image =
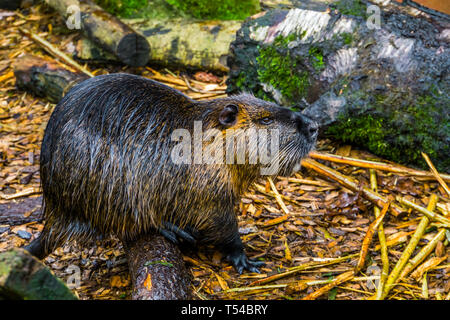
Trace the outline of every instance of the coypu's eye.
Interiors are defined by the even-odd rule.
[[[259,122],[264,125],[268,125],[273,123],[274,120],[272,118],[268,117],[264,117],[264,118],[259,119]]]
[[[236,123],[238,111],[238,106],[231,104],[224,107],[219,116],[219,121],[222,125],[227,126],[232,126]]]

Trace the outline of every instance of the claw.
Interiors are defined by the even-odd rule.
[[[173,224],[169,222],[165,222],[165,224],[164,224],[167,229],[168,230],[173,233],[180,238],[192,244],[196,244],[196,240],[187,230],[191,231],[191,228],[182,229]]]
[[[251,272],[260,273],[260,272],[258,268],[265,265],[265,263],[261,261],[256,261],[248,259],[244,252],[241,252],[237,254],[231,254],[228,256],[228,260],[232,263],[236,270],[239,274],[242,274],[243,270],[245,269]]]
[[[175,244],[179,244],[179,242],[177,238],[175,233],[165,229],[159,229],[160,233],[167,239],[173,243]]]
[[[251,272],[260,273],[258,267],[264,266],[265,264],[264,262],[260,261],[248,260],[248,264],[249,264],[248,270]]]
[[[169,222],[164,222],[164,227],[166,228],[160,228],[159,230],[162,235],[170,241],[174,243],[175,244],[180,244],[180,242],[186,241],[194,245],[196,244],[196,239],[191,233],[195,235],[197,235],[196,231],[188,226],[184,229],[182,229],[173,224]]]

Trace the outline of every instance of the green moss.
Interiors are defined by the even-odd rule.
[[[332,6],[336,8],[339,12],[346,15],[350,15],[364,17],[366,16],[366,12],[367,8],[365,4],[360,0],[341,0],[332,4]]]
[[[393,99],[382,95],[375,95],[372,99],[373,104],[360,108],[350,107],[340,115],[338,121],[327,129],[327,133],[345,142],[356,144],[365,147],[370,151],[378,155],[400,163],[411,164],[426,168],[426,164],[421,156],[421,152],[425,152],[435,161],[435,165],[441,170],[448,171],[450,167],[450,158],[440,157],[438,161],[438,155],[449,154],[450,150],[444,139],[450,135],[450,128],[448,122],[439,114],[446,108],[442,108],[443,100],[432,93],[427,95],[420,96],[412,103],[408,103],[409,97],[401,96]],[[353,96],[348,97],[354,101],[360,97]],[[391,103],[396,108],[388,108]],[[439,119],[445,120],[440,122]]]
[[[272,85],[276,89],[280,91],[283,97],[291,101],[297,98],[305,96],[307,89],[309,86],[309,74],[305,71],[299,71],[298,65],[302,62],[291,55],[290,51],[287,48],[287,44],[296,38],[295,34],[290,36],[285,38],[280,36],[276,38],[273,44],[271,45],[260,48],[259,55],[256,60],[258,64],[257,72],[259,81]]]
[[[2,284],[0,287],[0,300],[3,298],[12,298],[28,300],[70,300],[77,299],[63,281],[52,274],[50,270],[21,249],[12,249],[8,251],[0,253],[0,277]]]
[[[235,20],[242,20],[260,11],[259,0],[223,0],[219,1],[203,0],[166,0],[167,3],[176,8],[196,18],[203,19]]]
[[[386,142],[384,141],[386,136],[386,131],[383,129],[384,119],[380,118],[375,118],[371,115],[363,115],[359,117],[349,117],[342,115],[338,118],[338,123],[329,127],[327,133],[339,138],[345,142],[349,142],[368,146],[369,150],[377,154],[382,154],[386,155],[386,151],[388,146]]]
[[[283,104],[290,104],[302,98],[307,96],[311,81],[312,73],[318,73],[325,68],[324,58],[322,49],[318,46],[311,47],[306,55],[302,56],[297,53],[293,54],[289,44],[304,37],[305,31],[298,34],[290,34],[288,37],[278,36],[271,44],[258,46],[255,56],[255,63],[251,64],[253,67],[247,69],[245,73],[241,72],[233,77],[231,86],[241,90],[250,91],[258,97],[267,100],[274,101],[273,96],[263,90],[261,83],[272,86],[276,90],[280,92],[282,96]]]
[[[108,12],[114,15],[123,17],[127,17],[131,16],[147,5],[148,0],[95,0],[95,2]]]
[[[325,65],[323,59],[323,54],[321,49],[317,47],[312,46],[309,50],[309,55],[311,62],[311,63],[316,71],[320,71],[324,69],[325,67]]]
[[[161,20],[181,18],[189,18],[190,16],[184,12],[170,5],[164,0],[148,0],[146,5],[130,16],[130,18],[143,18],[149,20]]]
[[[340,34],[340,35],[342,38],[344,42],[344,44],[349,45],[351,45],[353,42],[353,35],[351,33],[345,32],[343,33]]]

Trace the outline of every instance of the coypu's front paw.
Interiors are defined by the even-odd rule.
[[[176,244],[180,244],[180,242],[187,242],[193,245],[197,244],[196,243],[197,232],[193,229],[189,227],[182,229],[173,224],[169,222],[165,222],[164,224],[165,228],[162,228],[159,230],[162,235],[167,239]]]
[[[233,265],[239,274],[242,274],[243,270],[245,269],[251,272],[260,273],[259,268],[260,267],[265,265],[265,263],[261,261],[256,261],[248,259],[248,258],[245,253],[241,251],[242,252],[235,253],[231,253],[231,254],[227,256],[227,258]]]

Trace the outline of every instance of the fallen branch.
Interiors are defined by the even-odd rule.
[[[343,257],[341,257],[324,262],[315,262],[307,263],[297,266],[288,269],[288,271],[270,276],[262,279],[257,280],[251,283],[250,286],[260,285],[275,281],[302,271],[308,270],[321,267],[338,263],[355,257],[360,254],[353,254]]]
[[[7,200],[11,200],[19,198],[36,194],[41,193],[41,189],[36,187],[31,187],[20,191],[13,194],[5,194],[1,193],[0,196],[1,199]]]
[[[302,184],[312,185],[322,187],[333,187],[333,185],[331,184],[320,181],[311,180],[298,178],[288,177],[289,178],[285,178],[286,179],[290,182],[292,182]],[[279,178],[282,179],[284,179],[283,178]]]
[[[385,288],[381,297],[381,299],[387,296],[389,292],[399,277],[400,273],[408,261],[410,257],[414,251],[417,245],[424,233],[429,223],[429,220],[427,216],[422,217],[416,230],[414,234],[411,238],[407,246],[404,250],[401,256],[394,267],[386,282]],[[431,211],[435,209],[437,203],[438,197],[434,194],[430,197],[427,209]]]
[[[391,239],[386,241],[386,246],[389,247],[395,246],[401,243],[406,242],[407,242],[409,236],[413,234],[416,231],[411,231],[409,232],[400,232],[390,237],[390,238]],[[379,244],[375,246],[374,250],[377,251],[381,249],[381,247]]]
[[[356,192],[360,191],[363,196],[368,200],[372,202],[376,205],[382,208],[388,203],[387,199],[374,192],[368,188],[364,187],[360,187],[357,181],[352,178],[346,176],[318,162],[311,159],[303,159],[301,164],[305,167],[315,171],[324,176],[330,178],[335,181]],[[399,216],[405,213],[405,210],[393,203],[389,207],[391,213],[395,216]]]
[[[378,228],[378,235],[380,246],[380,251],[382,263],[382,269],[375,297],[377,300],[381,298],[384,288],[385,283],[387,279],[389,272],[389,261],[386,240],[386,236],[385,236],[383,223],[382,222]],[[376,173],[374,169],[369,169],[370,176],[370,180],[372,191],[377,192],[377,180]],[[374,213],[376,218],[379,217],[381,212],[379,207],[374,206]]]
[[[334,279],[333,278],[332,282],[324,286],[303,298],[302,300],[314,300],[320,296],[326,293],[335,287],[339,285],[352,279],[355,275],[355,272],[356,271],[352,270],[341,274]]]
[[[326,9],[325,1],[296,1],[303,4],[290,10],[268,10],[245,21],[236,35],[236,40],[231,44],[228,62],[231,70],[227,81],[229,94],[247,90],[269,97],[278,103],[287,106],[295,105],[302,109],[302,113],[318,122],[322,130],[337,138],[348,139],[369,150],[374,144],[383,145],[376,152],[394,157],[400,150],[402,161],[419,164],[421,159],[417,159],[418,149],[432,148],[435,165],[444,172],[449,171],[448,158],[447,125],[449,120],[448,103],[446,94],[435,94],[433,103],[423,104],[420,109],[423,116],[432,119],[433,125],[423,127],[420,119],[411,122],[417,115],[411,106],[421,100],[420,96],[429,94],[429,86],[419,79],[429,79],[438,83],[439,90],[448,92],[446,83],[441,85],[437,75],[447,73],[448,53],[429,49],[420,32],[411,32],[406,39],[403,33],[405,23],[415,26],[430,23],[428,19],[419,15],[400,14],[401,6],[392,6],[392,11],[379,10],[380,19],[402,18],[403,24],[383,24],[376,30],[366,25],[363,17],[357,17],[342,10],[338,16],[332,8]],[[267,72],[276,70],[281,66],[266,49],[293,62],[297,61],[298,65],[289,69],[289,80],[304,79],[306,86],[296,86],[288,90],[282,85],[286,79],[277,79],[261,76]],[[398,60],[385,58],[386,52],[385,48],[403,41],[417,44],[414,51]],[[439,26],[447,25],[444,19],[434,21],[436,28],[428,30],[429,39],[436,39],[444,49],[448,46],[445,37],[440,36]],[[367,133],[366,122],[359,119],[369,119],[374,123],[384,123],[378,135]],[[305,53],[322,49],[326,42],[327,50],[321,52],[319,69],[315,59],[309,59]],[[359,90],[348,90],[348,74],[356,73],[361,76],[352,79],[352,84]],[[417,76],[411,77],[397,66],[400,60]],[[352,63],[341,63],[345,54],[351,55]],[[396,88],[380,92],[379,87]],[[364,106],[364,113],[352,113]],[[323,10],[316,8],[319,3]],[[357,1],[366,3],[376,1]],[[430,145],[425,141],[434,141]],[[346,37],[349,42],[341,40]],[[392,48],[400,48],[396,44]],[[417,139],[419,129],[421,133]],[[350,40],[348,32],[352,35]]]
[[[365,160],[347,157],[325,153],[321,153],[316,151],[309,152],[309,157],[316,159],[345,164],[352,166],[391,172],[395,173],[404,174],[432,179],[435,179],[435,176],[426,171],[416,170],[409,168],[397,165]],[[440,174],[443,180],[450,181],[450,175],[444,174]]]
[[[448,196],[449,195],[450,197],[450,190],[449,188],[436,169],[433,164],[431,160],[428,156],[428,155],[422,152],[421,154],[429,166],[432,173],[435,177],[436,179],[446,192]]]
[[[398,202],[399,202],[411,208],[416,210],[421,213],[425,215],[428,219],[436,221],[442,223],[446,228],[450,228],[450,220],[447,218],[439,214],[433,212],[428,209],[427,209],[412,202],[399,196],[396,197],[396,198]]]
[[[277,202],[278,203],[285,214],[289,214],[290,213],[288,208],[287,208],[280,195],[273,181],[269,176],[267,179],[271,187],[273,193]]]
[[[373,235],[378,228],[378,227],[381,223],[389,208],[390,204],[390,202],[388,202],[383,208],[379,216],[370,224],[367,232],[363,240],[362,245],[357,264],[355,268],[355,274],[357,274],[363,267],[366,259],[370,244],[372,242],[373,236]]]
[[[324,284],[326,285],[331,283],[336,280],[334,279],[330,280],[302,280],[296,281],[292,283],[287,283],[270,285],[258,286],[253,286],[241,287],[229,289],[215,293],[216,294],[222,294],[237,293],[253,291],[262,290],[280,289],[285,288],[287,294],[291,294],[297,292],[305,290],[307,287],[311,286]],[[355,282],[371,280],[375,280],[379,277],[373,276],[367,277],[354,277],[349,279],[348,281],[355,281]]]
[[[282,288],[285,288],[289,285],[287,284],[277,284],[273,285],[257,286],[242,287],[229,289],[222,291],[216,293],[219,294],[226,294],[230,293],[251,291],[258,290],[266,290]]]
[[[436,267],[438,265],[444,261],[446,261],[448,257],[448,255],[446,255],[442,257],[433,257],[429,259],[417,268],[411,275],[411,277],[415,278],[417,282],[420,278],[421,278],[424,273],[431,269]]]
[[[442,228],[438,232],[433,238],[433,239],[428,242],[426,246],[423,247],[416,256],[408,261],[398,278],[400,280],[406,278],[428,255],[432,253],[436,246],[439,241],[443,241],[445,239],[446,229]]]

